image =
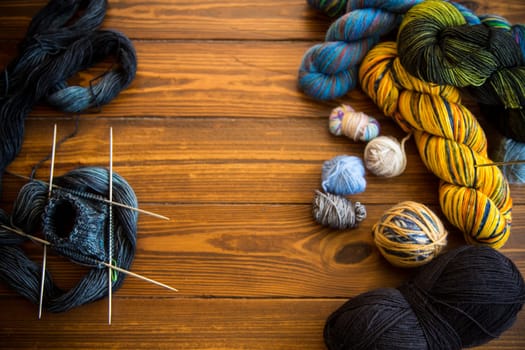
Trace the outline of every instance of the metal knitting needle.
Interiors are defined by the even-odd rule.
[[[42,266],[42,272],[40,289],[38,317],[40,320],[42,315],[43,299],[45,283],[45,275],[47,260],[47,247],[48,246],[44,245],[43,253]],[[48,199],[51,197],[54,172],[54,168],[56,148],[57,125],[55,123],[53,133],[52,150],[51,157],[50,174],[50,178],[49,182],[50,184],[48,194]]]
[[[473,166],[475,167],[480,167],[493,166],[510,165],[521,164],[525,163],[525,160],[513,160],[515,161],[499,162],[495,162],[483,164],[477,164]]]
[[[108,198],[111,203],[113,200],[113,131],[111,126],[109,132],[109,194]],[[109,264],[111,264],[113,260],[113,239],[112,204],[109,204],[109,211],[108,215],[109,221],[108,226],[108,232],[109,236],[108,239],[109,257],[108,255]],[[113,270],[110,268],[108,268],[108,322],[111,326],[112,312],[112,278]]]
[[[111,201],[107,199],[100,197],[102,198],[96,198],[96,200],[109,204],[138,212],[144,214],[151,216],[168,221],[170,220],[170,218],[153,212],[138,208],[134,207],[118,202]],[[31,179],[30,177],[18,174],[13,173],[9,171],[5,172],[9,174],[26,180],[37,181],[42,182],[40,183],[50,185],[44,181]],[[67,191],[68,190],[64,188],[53,184],[52,187],[56,189],[59,189]]]
[[[109,263],[97,260],[96,262],[101,264],[107,267],[128,275],[145,281],[167,289],[178,293],[177,289],[163,283],[157,281],[136,273],[130,271]],[[52,246],[52,244],[48,241],[13,228],[2,224],[0,224],[0,227],[19,235],[30,239],[34,241],[42,244],[45,246]]]

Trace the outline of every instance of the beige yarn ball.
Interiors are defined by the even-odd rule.
[[[387,177],[394,177],[403,173],[406,167],[407,162],[404,150],[404,142],[408,139],[408,135],[400,144],[396,138],[389,136],[379,136],[369,141],[364,151],[364,159],[365,167],[376,176]]]
[[[429,262],[434,258],[438,256],[447,243],[447,233],[441,220],[429,208],[422,204],[411,201],[406,201],[398,204],[386,211],[383,215],[380,221],[373,226],[372,231],[375,243],[381,254],[392,264],[399,267],[415,267],[423,265]]]

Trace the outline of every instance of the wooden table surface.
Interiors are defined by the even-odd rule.
[[[56,177],[80,166],[108,166],[108,129],[114,128],[114,170],[127,179],[137,194],[140,207],[172,218],[166,221],[139,215],[137,251],[131,270],[180,289],[177,294],[131,277],[113,295],[113,324],[107,325],[108,299],[57,314],[45,312],[39,321],[38,308],[0,282],[0,348],[62,349],[324,349],[322,333],[326,317],[349,298],[377,287],[395,287],[414,272],[389,266],[373,245],[370,230],[382,212],[404,199],[426,203],[442,217],[437,200],[437,179],[424,167],[411,140],[407,143],[408,167],[403,175],[390,179],[367,176],[367,191],[352,198],[366,204],[369,217],[355,230],[340,233],[317,225],[311,215],[313,192],[320,187],[321,163],[341,153],[361,156],[365,145],[329,134],[326,116],[342,101],[379,119],[383,133],[401,138],[404,134],[393,122],[382,116],[368,98],[358,90],[339,100],[320,103],[309,98],[297,90],[297,72],[304,51],[322,40],[331,20],[307,6],[306,0],[282,0],[256,1],[111,0],[103,27],[120,30],[132,39],[138,53],[138,74],[131,86],[99,111],[81,114],[78,134],[57,148],[55,168]],[[25,121],[26,132],[22,150],[8,170],[28,176],[32,166],[49,153],[55,122],[60,138],[74,129],[74,117],[39,104]],[[47,2],[42,0],[0,1],[0,68],[16,56],[16,44],[22,39],[30,19]],[[513,185],[513,233],[502,250],[525,274],[525,186]],[[515,23],[525,22],[525,2],[521,0],[491,1],[466,1],[479,14],[493,12]],[[60,287],[70,288],[86,271],[51,253],[47,265]],[[525,349],[525,312],[520,313],[517,323],[502,336],[481,349]],[[2,207],[8,211],[23,181],[6,174],[3,181]],[[450,247],[464,243],[461,234],[448,224]],[[32,244],[28,253],[36,261],[41,260],[42,249]],[[47,179],[50,171],[43,166],[37,177]],[[86,82],[98,69],[94,69],[79,78]]]

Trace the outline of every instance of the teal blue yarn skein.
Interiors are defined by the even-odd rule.
[[[363,192],[366,188],[365,171],[363,161],[358,157],[345,155],[341,155],[324,162],[322,169],[322,187],[325,192],[343,196],[355,194]]]

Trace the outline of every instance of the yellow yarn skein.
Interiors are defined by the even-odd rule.
[[[427,168],[440,178],[439,198],[441,209],[449,221],[463,232],[467,243],[485,245],[498,249],[504,245],[510,234],[512,201],[508,184],[499,168],[494,166],[482,167],[475,167],[475,165],[492,163],[487,155],[487,140],[482,128],[469,110],[461,104],[459,91],[454,87],[428,83],[412,76],[404,70],[399,60],[395,42],[387,42],[376,45],[367,55],[360,66],[359,75],[361,87],[383,112],[387,116],[392,117],[405,131],[413,133],[420,156]]]

